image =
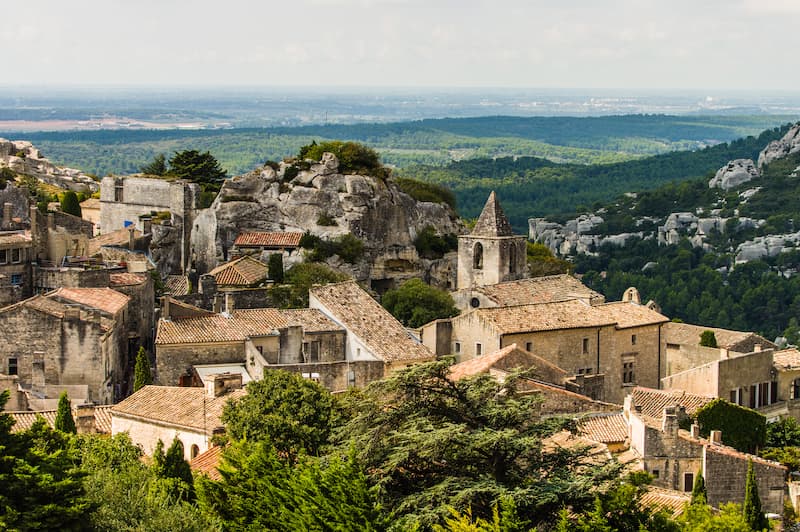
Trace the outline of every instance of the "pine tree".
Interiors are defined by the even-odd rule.
[[[140,173],[151,175],[162,176],[166,174],[168,170],[166,163],[166,158],[164,153],[158,153],[151,162],[144,166],[140,168]]]
[[[153,381],[148,357],[144,347],[140,347],[137,354],[135,368],[134,385],[133,392],[137,391],[146,385],[152,384]]]
[[[752,461],[748,461],[748,465],[743,512],[745,520],[753,531],[761,531],[769,528],[768,520],[762,510],[755,473],[753,466]]]
[[[691,496],[690,504],[700,504],[704,505],[707,504],[707,493],[702,472],[703,471],[698,471],[694,483]]]
[[[55,423],[55,429],[67,433],[76,433],[76,425],[71,410],[71,402],[66,391],[65,391],[60,394]]]

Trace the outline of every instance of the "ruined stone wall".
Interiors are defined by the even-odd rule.
[[[615,405],[593,401],[589,398],[581,395],[552,390],[540,386],[536,390],[543,400],[540,406],[540,413],[545,416],[552,415],[597,412],[603,412],[614,413],[619,412],[619,407]]]
[[[80,268],[47,268],[33,267],[34,281],[34,289],[38,292],[45,292],[53,290],[59,287],[80,288],[93,288],[108,287],[110,283],[110,271],[106,269],[87,270]]]
[[[704,458],[704,474],[709,504],[718,508],[722,503],[731,502],[742,504],[744,500],[748,460],[744,459],[739,453],[734,454],[725,448],[718,448],[713,445],[709,445],[705,447]],[[760,460],[753,461],[753,466],[757,481],[759,496],[763,510],[767,513],[783,514],[784,479],[786,470],[776,463],[772,465]]]
[[[384,363],[380,361],[356,361],[352,362],[342,361],[337,362],[269,365],[264,367],[264,371],[275,370],[283,370],[302,374],[306,377],[314,379],[327,389],[333,392],[344,391],[351,387],[361,388],[374,381],[384,378]]]
[[[233,343],[197,344],[173,345],[156,345],[156,367],[155,384],[170,386],[178,386],[181,376],[189,374],[192,366],[197,365],[233,363],[237,364],[245,362],[244,342],[237,342]]]

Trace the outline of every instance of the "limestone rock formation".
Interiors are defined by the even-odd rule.
[[[12,141],[0,138],[0,167],[7,167],[20,174],[29,175],[49,184],[78,192],[96,192],[99,188],[99,184],[92,178],[79,170],[56,166],[47,159],[41,156],[41,152],[28,141]]]
[[[710,188],[717,187],[727,191],[753,179],[758,178],[760,174],[754,163],[751,159],[737,159],[731,161],[717,171],[715,177],[710,180],[708,184]]]
[[[800,151],[800,123],[793,126],[781,139],[770,142],[764,150],[759,154],[758,165],[759,169],[773,161],[787,156]]]
[[[466,230],[451,208],[444,204],[417,201],[397,188],[392,180],[363,175],[345,175],[339,172],[339,164],[334,155],[326,152],[321,162],[302,165],[309,169],[297,171],[298,166],[281,163],[277,171],[268,167],[226,180],[212,207],[202,212],[195,221],[192,233],[192,247],[197,271],[202,274],[228,258],[236,236],[243,231],[307,231],[324,238],[331,238],[350,233],[362,240],[365,246],[365,257],[356,264],[347,264],[333,257],[330,262],[359,280],[371,280],[374,286],[382,287],[391,286],[410,278],[420,276],[440,287],[454,286],[455,256],[433,261],[420,258],[412,242],[425,226],[432,225],[439,234],[461,234]]]

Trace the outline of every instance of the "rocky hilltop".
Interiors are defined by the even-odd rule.
[[[781,139],[769,143],[759,154],[757,166],[751,159],[736,159],[720,168],[707,184],[709,192],[706,196],[697,189],[697,198],[689,198],[694,210],[677,210],[670,212],[647,212],[643,205],[653,205],[659,193],[628,193],[614,204],[593,213],[584,214],[560,224],[543,218],[529,219],[529,235],[532,240],[543,243],[560,256],[581,254],[594,255],[602,245],[624,246],[631,239],[656,239],[660,245],[673,245],[686,238],[695,246],[710,251],[732,252],[735,262],[745,262],[794,250],[800,245],[800,233],[792,221],[798,218],[786,198],[793,197],[800,173],[800,148],[800,124],[796,124]],[[658,201],[675,204],[688,202],[685,196],[679,199],[679,192],[662,192]],[[781,162],[780,168],[770,168],[771,163]],[[719,245],[725,245],[724,249],[715,249]]]
[[[17,173],[32,176],[43,182],[65,189],[73,190],[77,192],[95,192],[99,190],[99,184],[91,177],[79,170],[70,168],[58,167],[42,156],[39,150],[28,141],[12,141],[0,138],[0,167],[7,167]]]
[[[431,226],[440,234],[461,234],[466,230],[452,209],[445,204],[418,201],[400,190],[392,179],[365,175],[347,175],[339,172],[339,162],[333,154],[326,152],[320,162],[306,161],[305,170],[286,162],[256,170],[227,180],[211,207],[201,212],[194,223],[192,238],[196,267],[199,272],[208,271],[227,257],[237,235],[243,231],[300,231],[331,239],[349,233],[363,241],[365,250],[363,258],[354,264],[348,264],[335,256],[327,260],[330,265],[349,273],[358,280],[370,280],[375,288],[385,288],[409,278],[421,276],[438,286],[446,287],[454,283],[455,267],[455,253],[437,261],[420,258],[413,241],[424,227]]]

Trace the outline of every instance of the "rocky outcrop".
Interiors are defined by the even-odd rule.
[[[731,161],[717,171],[715,177],[710,180],[708,184],[710,188],[717,187],[727,191],[753,179],[759,178],[760,174],[754,163],[751,159],[737,159]]]
[[[40,151],[27,141],[12,141],[0,138],[0,167],[7,167],[17,173],[32,176],[44,182],[64,189],[73,190],[77,192],[95,192],[99,190],[99,184],[91,177],[79,170],[56,166],[41,155]]]
[[[795,124],[781,139],[770,142],[765,149],[760,152],[758,160],[758,167],[759,169],[777,159],[779,159],[800,151],[800,124]]]
[[[192,244],[196,268],[199,273],[206,272],[227,258],[236,236],[243,231],[308,231],[325,239],[351,233],[364,242],[366,255],[356,264],[346,264],[335,256],[329,260],[331,265],[346,271],[359,280],[371,280],[375,285],[389,286],[413,277],[426,277],[434,284],[446,287],[455,271],[450,258],[433,261],[420,258],[413,243],[418,233],[427,225],[433,226],[439,234],[461,234],[466,230],[454,212],[445,204],[418,202],[398,189],[391,180],[362,175],[346,175],[339,172],[339,163],[332,154],[326,153],[320,162],[309,165],[292,176],[296,167],[282,162],[277,170],[267,167],[227,180],[212,207],[204,211],[196,218],[192,233]]]

